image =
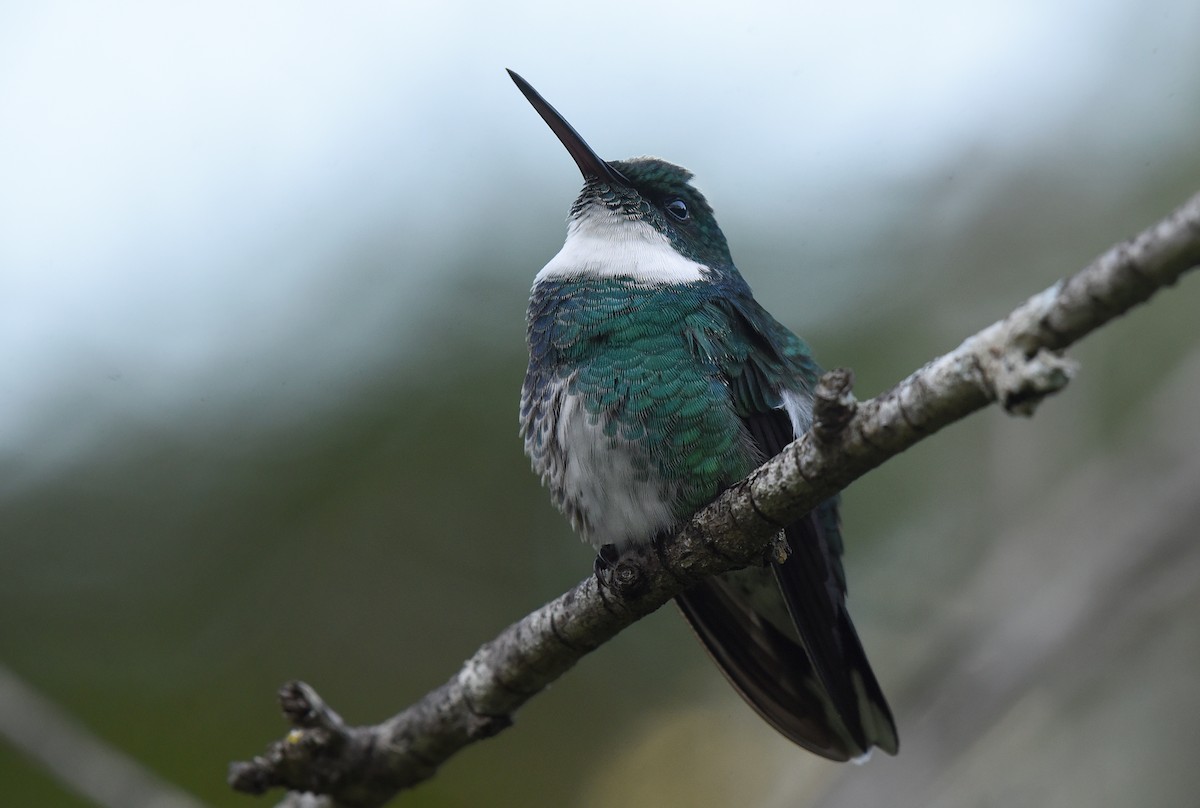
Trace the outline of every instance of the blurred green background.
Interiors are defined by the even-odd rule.
[[[518,69],[608,158],[654,153],[690,167],[715,208],[742,272],[775,315],[808,339],[825,365],[855,368],[860,397],[873,395],[1200,190],[1200,7],[1190,0],[966,3],[685,5],[508,3],[495,6],[422,3],[6,4],[0,10],[0,666],[109,745],[208,805],[269,805],[226,789],[226,764],[255,755],[285,730],[273,698],[280,682],[303,677],[352,723],[378,722],[445,680],[480,643],[590,572],[591,560],[530,473],[516,434],[525,298],[534,273],[557,250],[579,181],[571,160],[502,72]],[[1200,745],[1200,551],[1193,532],[1200,514],[1200,284],[1190,278],[1072,351],[1083,371],[1030,422],[988,411],[933,437],[845,493],[851,608],[901,728],[901,756],[858,767],[826,763],[791,747],[744,707],[670,608],[629,629],[528,705],[510,732],[464,752],[403,802],[413,806],[1190,805],[1200,782],[1192,757]],[[27,698],[0,694],[0,801],[10,805],[91,806],[18,750],[13,728]]]

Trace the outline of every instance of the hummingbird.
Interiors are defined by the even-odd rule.
[[[527,312],[528,366],[521,391],[520,433],[534,469],[578,535],[605,556],[652,546],[811,426],[813,389],[821,372],[807,344],[772,317],[757,301],[736,267],[712,209],[686,169],[655,157],[604,161],[527,81],[509,69],[512,80],[565,147],[583,175],[583,190],[570,208],[565,244],[535,276]],[[899,747],[893,718],[847,611],[838,505],[835,497],[784,529],[787,559],[727,573],[692,586],[676,598],[679,609],[733,687],[775,730],[807,750],[836,761],[866,759],[874,746],[894,755]]]

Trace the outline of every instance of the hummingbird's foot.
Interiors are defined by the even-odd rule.
[[[603,578],[607,575],[609,575],[620,559],[620,554],[614,544],[605,544],[600,547],[597,555],[594,561],[594,575],[603,582]]]
[[[603,596],[605,589],[620,598],[626,598],[635,596],[645,589],[646,577],[636,552],[627,552],[623,554],[612,544],[601,545],[594,563],[594,573]]]

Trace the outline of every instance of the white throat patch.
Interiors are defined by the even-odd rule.
[[[644,221],[629,218],[618,212],[596,205],[590,207],[570,222],[565,244],[536,276],[535,281],[582,275],[592,277],[628,277],[641,284],[680,284],[700,281],[706,267],[679,254],[665,237]]]

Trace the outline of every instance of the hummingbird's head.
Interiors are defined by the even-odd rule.
[[[686,169],[658,158],[639,157],[606,163],[621,179],[585,175],[585,187],[571,209],[572,222],[583,216],[601,215],[618,216],[631,224],[642,223],[666,238],[678,253],[715,271],[733,266],[726,240],[716,221],[711,207],[701,192],[691,184],[692,173]]]
[[[542,274],[573,274],[626,275],[648,282],[688,282],[736,274],[727,243],[705,198],[691,183],[692,174],[688,170],[657,158],[644,157],[608,162],[601,159],[562,117],[526,81],[510,70],[511,78],[571,154],[584,177],[584,188],[571,209],[567,242],[562,253],[544,269]]]

